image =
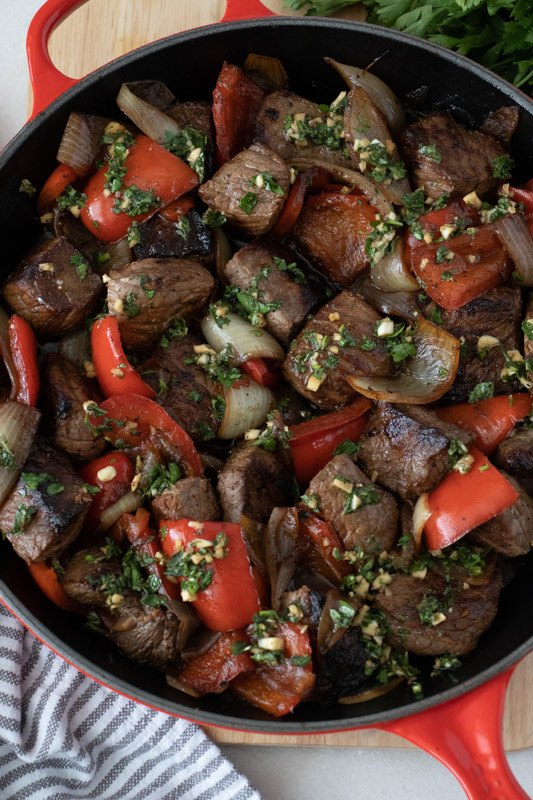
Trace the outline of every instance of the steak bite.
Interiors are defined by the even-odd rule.
[[[452,467],[448,451],[453,440],[457,440],[466,445],[472,440],[471,434],[438,418],[435,412],[418,405],[395,405],[384,402],[376,402],[371,412],[368,423],[361,438],[358,458],[368,471],[376,474],[376,480],[408,502],[414,503],[420,495],[435,488]]]
[[[211,107],[211,104],[206,101],[184,101],[176,104],[165,110],[165,114],[173,119],[184,129],[192,128],[207,138],[207,140],[204,150],[204,155],[205,171],[206,175],[211,174],[213,168],[215,151],[214,142],[214,131]]]
[[[79,534],[91,501],[91,496],[83,487],[83,481],[73,469],[66,456],[42,439],[38,439],[24,466],[24,470],[15,487],[0,510],[0,529],[13,546],[18,555],[28,563],[54,557],[65,549]]]
[[[246,233],[257,237],[270,230],[276,222],[284,205],[289,187],[289,168],[277,154],[262,144],[253,144],[247,149],[240,152],[218,170],[213,177],[199,188],[200,197],[210,208],[225,215],[229,222],[233,223]]]
[[[377,607],[384,613],[388,629],[385,637],[392,646],[401,647],[417,655],[432,656],[448,653],[461,656],[468,653],[474,649],[480,636],[491,624],[496,614],[499,596],[502,586],[501,574],[497,568],[487,575],[484,583],[466,583],[459,577],[448,580],[441,574],[431,571],[422,579],[409,575],[396,574],[392,576],[391,582],[380,590],[376,601]]]
[[[333,410],[349,402],[356,394],[345,380],[347,375],[388,375],[393,371],[392,362],[382,339],[374,337],[374,328],[381,318],[373,308],[365,302],[361,296],[344,290],[320,309],[292,343],[283,366],[284,375],[291,385],[304,397],[324,410]]]
[[[220,516],[220,510],[215,492],[209,480],[204,477],[192,477],[179,480],[171,487],[165,490],[151,501],[151,509],[157,521],[168,519],[178,519],[185,518],[200,521],[210,521],[217,520]]]
[[[342,541],[346,549],[360,548],[366,553],[379,553],[392,547],[396,539],[399,513],[397,503],[391,495],[373,483],[347,455],[340,455],[333,458],[312,480],[306,494],[317,502],[317,512],[325,519]]]
[[[508,154],[502,143],[492,136],[486,133],[466,129],[447,112],[436,112],[413,123],[406,128],[402,136],[403,152],[412,177],[415,188],[422,187],[426,195],[433,200],[447,193],[451,198],[462,197],[474,191],[481,197],[497,186],[498,179],[493,176],[493,160]]]
[[[285,459],[276,452],[270,452],[258,446],[244,443],[233,450],[218,476],[218,491],[225,521],[239,523],[243,516],[259,522],[266,522],[275,507],[291,506],[293,502],[293,478]]]
[[[327,126],[327,116],[317,104],[289,91],[279,90],[271,93],[264,100],[257,116],[256,129],[256,140],[267,146],[286,161],[301,157],[318,159],[334,164],[347,166],[349,163],[344,146],[343,115],[341,110],[336,116],[335,124]],[[305,136],[306,130],[309,135]]]
[[[76,459],[87,460],[96,458],[105,448],[105,440],[100,437],[95,437],[85,422],[86,415],[82,404],[88,401],[101,402],[102,398],[95,383],[84,376],[78,367],[72,362],[55,353],[46,353],[41,369],[41,403],[43,411],[43,419],[47,433],[54,445]]]
[[[91,270],[84,258],[64,237],[47,241],[33,249],[8,278],[3,288],[4,297],[12,309],[27,320],[39,336],[48,339],[58,337],[73,330],[81,325],[87,316],[94,312],[103,289],[102,279]]]
[[[139,242],[134,248],[134,254],[137,261],[150,258],[170,258],[208,260],[212,257],[213,236],[210,228],[203,223],[200,214],[194,209],[181,218],[178,223],[166,219],[160,215],[156,215],[138,227]]]
[[[502,555],[509,557],[514,557],[528,553],[533,547],[533,500],[514,478],[509,475],[504,476],[520,494],[518,500],[510,507],[506,509],[498,515],[473,531],[468,538],[477,545],[491,548]]]
[[[175,318],[189,319],[200,311],[207,302],[214,288],[214,280],[208,271],[195,262],[181,259],[166,258],[162,259],[147,259],[129,264],[119,270],[111,272],[107,286],[109,311],[118,318],[121,338],[124,345],[134,347],[147,347],[154,344],[171,325]]]
[[[73,555],[64,566],[59,576],[59,581],[64,591],[72,598],[81,604],[104,608],[107,604],[108,598],[102,587],[116,587],[121,580],[122,572],[120,561],[116,558],[106,557],[106,546],[102,547],[92,547],[80,550]]]
[[[480,383],[494,382],[494,394],[510,393],[521,388],[516,380],[502,380],[501,373],[505,366],[504,351],[520,349],[521,296],[520,289],[516,286],[503,286],[496,288],[454,311],[447,312],[441,309],[442,326],[461,341],[461,352],[458,371],[454,382],[444,399],[459,402],[467,400],[470,392]],[[482,337],[491,336],[486,347]]]
[[[520,475],[527,475],[533,473],[533,429],[529,429],[517,430],[509,437],[500,444],[497,449],[494,458],[496,465],[509,472]]]
[[[224,269],[225,276],[231,285],[247,293],[257,292],[257,299],[273,308],[265,316],[267,329],[283,344],[287,344],[302,325],[307,315],[317,303],[318,296],[309,279],[288,254],[277,246],[264,242],[256,241],[244,246],[229,260]]]

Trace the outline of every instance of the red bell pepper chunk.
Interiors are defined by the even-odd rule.
[[[69,185],[76,181],[79,177],[75,170],[68,166],[60,164],[53,171],[45,183],[39,195],[37,202],[37,211],[41,215],[51,211],[56,201]]]
[[[239,67],[225,62],[222,67],[213,92],[213,120],[216,136],[217,159],[220,167],[232,158],[252,141],[257,112],[265,96],[265,91],[247,76]]]
[[[510,193],[510,197],[514,200],[523,204],[524,206],[524,212],[525,218],[532,236],[533,236],[533,180],[531,180],[523,187],[519,189],[515,188],[511,188]]]
[[[488,460],[485,455],[474,447],[469,447],[469,453],[475,458],[470,469],[465,475],[452,470],[428,496],[428,504],[431,514],[424,527],[428,550],[439,550],[452,544],[469,532],[496,516],[516,502],[520,495],[509,482]]]
[[[179,222],[184,215],[194,208],[194,200],[190,197],[182,197],[172,202],[159,212],[161,216],[170,221],[175,222]]]
[[[55,570],[44,562],[35,562],[27,565],[33,579],[40,589],[50,601],[63,610],[69,611],[80,614],[84,613],[80,605],[68,595],[64,591],[60,584]]]
[[[141,222],[156,214],[161,205],[166,205],[197,186],[199,177],[189,166],[156,142],[146,136],[140,135],[136,139],[124,163],[126,173],[123,179],[123,189],[134,186],[143,191],[152,191],[159,200],[159,204],[145,213],[131,217],[123,211],[114,213],[115,195],[106,197],[104,193],[107,173],[110,167],[106,164],[90,178],[84,190],[87,196],[87,201],[81,212],[81,219],[86,228],[100,240],[107,243],[116,241],[124,237],[133,221]]]
[[[344,546],[335,531],[325,521],[314,515],[304,512],[299,515],[299,529],[301,534],[311,542],[313,551],[309,553],[309,560],[318,571],[337,584],[350,572],[350,567],[346,561],[335,558],[334,551],[344,552]]]
[[[8,325],[8,338],[11,357],[15,372],[13,376],[16,385],[12,389],[13,396],[18,402],[35,407],[38,400],[40,381],[37,357],[37,341],[32,328],[25,319],[15,314],[10,319]]]
[[[533,399],[530,394],[523,393],[503,395],[472,403],[459,404],[439,409],[437,413],[442,419],[474,434],[474,445],[487,455],[491,454],[496,448],[509,434],[517,422],[530,414],[533,406]]]
[[[465,233],[445,241],[431,244],[422,244],[411,251],[411,266],[417,277],[423,282],[425,290],[432,300],[448,311],[457,309],[484,293],[504,282],[510,275],[511,265],[504,248],[495,232],[486,226],[477,229],[475,234],[471,235]],[[446,258],[448,252],[453,258]]]
[[[188,660],[179,675],[179,680],[200,694],[217,693],[224,691],[230,682],[240,675],[250,672],[254,669],[254,663],[246,651],[237,655],[232,652],[233,645],[243,642],[248,645],[248,637],[244,631],[231,631],[221,633],[214,643],[204,652]]]
[[[279,374],[274,367],[271,366],[261,358],[252,358],[240,365],[241,370],[259,384],[268,388],[275,388],[279,381]]]
[[[281,623],[276,634],[284,639],[284,660],[278,665],[258,665],[254,672],[240,676],[231,683],[231,690],[239,697],[266,712],[276,717],[284,716],[295,708],[297,704],[307,697],[314,686],[315,676],[312,670],[312,650],[308,633],[299,626],[292,623]],[[303,657],[309,659],[305,666],[296,665],[291,661],[295,657]]]
[[[476,209],[460,200],[455,200],[445,207],[441,209],[428,211],[420,216],[418,221],[423,231],[429,233],[435,239],[441,237],[440,229],[443,225],[460,224],[462,228],[470,227],[479,224],[479,215]],[[408,239],[409,249],[413,249],[419,246],[423,246],[424,242],[409,234]]]
[[[100,489],[93,497],[84,525],[87,530],[94,530],[99,526],[101,513],[110,507],[128,492],[134,476],[134,467],[126,454],[120,451],[111,451],[93,461],[83,465],[79,469],[79,474],[89,484]]]
[[[91,340],[92,358],[98,382],[103,393],[107,397],[126,394],[135,394],[151,398],[155,397],[156,393],[141,377],[128,361],[123,349],[120,336],[118,320],[115,316],[110,315],[95,320],[91,330]]]
[[[298,175],[291,189],[288,197],[280,216],[271,232],[274,235],[280,237],[285,235],[295,224],[302,210],[307,195],[315,191],[323,189],[327,186],[330,176],[328,172],[321,168],[315,167]]]
[[[151,399],[135,394],[113,396],[104,401],[96,412],[89,412],[89,423],[96,428],[104,423],[106,438],[113,443],[119,441],[134,448],[151,436],[152,431],[156,431],[167,439],[169,443],[179,451],[184,466],[188,468],[190,474],[197,476],[203,474],[203,467],[200,457],[190,436],[167,413],[163,408]]]
[[[165,576],[164,569],[156,555],[163,553],[159,537],[150,527],[150,514],[145,508],[139,508],[135,515],[124,513],[119,520],[124,529],[129,542],[139,553],[143,557],[155,560],[146,566],[147,571],[160,579],[159,593],[171,600],[179,599],[180,595],[179,587]]]
[[[221,558],[214,558],[207,567],[212,573],[211,583],[204,589],[199,591],[192,603],[193,607],[205,626],[213,630],[220,631],[235,630],[244,627],[252,621],[254,615],[260,608],[260,601],[242,531],[239,525],[226,522],[207,522],[199,523],[184,519],[179,520],[165,520],[160,523],[160,537],[164,554],[169,558],[182,550],[196,540],[202,539],[214,542],[218,534],[222,533],[227,537],[226,554]]]
[[[300,484],[307,485],[310,481],[331,459],[336,448],[346,440],[357,441],[364,430],[368,417],[366,413],[372,405],[371,401],[366,398],[361,397],[350,405],[340,410],[291,426],[292,437],[289,442],[291,449],[296,477]]]

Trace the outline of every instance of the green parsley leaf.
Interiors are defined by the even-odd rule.
[[[80,254],[75,254],[70,257],[70,261],[71,265],[75,267],[77,273],[80,281],[84,281],[89,273],[90,269],[89,265],[85,258]]]
[[[12,470],[16,469],[16,465],[14,455],[4,434],[0,434],[0,465],[8,470]]]
[[[510,178],[515,164],[514,160],[506,154],[492,159],[492,174],[494,178],[506,180]]]
[[[19,192],[24,193],[31,197],[35,194],[37,190],[32,184],[29,179],[25,178],[21,180],[19,187]]]
[[[227,218],[223,213],[210,208],[208,208],[204,213],[202,217],[202,222],[209,227],[214,228],[220,227],[227,222]]]
[[[494,382],[490,381],[478,383],[470,392],[468,398],[468,403],[473,403],[482,400],[492,398],[494,395]]]
[[[442,160],[442,156],[435,144],[431,144],[429,145],[420,145],[418,148],[418,153],[422,156],[432,161],[437,164],[440,164]]]
[[[253,211],[257,203],[258,198],[257,194],[252,192],[247,192],[241,199],[239,203],[240,208],[247,214],[250,215]]]
[[[348,439],[346,439],[334,449],[333,454],[334,456],[343,454],[352,455],[357,454],[360,448],[360,445]]]
[[[528,319],[521,322],[521,327],[522,331],[528,340],[533,340],[533,320]]]

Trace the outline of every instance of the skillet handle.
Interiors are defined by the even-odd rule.
[[[48,52],[48,41],[52,31],[60,21],[78,6],[83,4],[87,0],[46,0],[30,22],[26,42],[26,46],[30,77],[33,93],[32,119],[62,93],[77,83],[77,80],[64,75],[54,65]],[[277,16],[259,0],[226,0],[226,11],[221,21],[225,22],[252,18]]]
[[[415,715],[383,724],[380,728],[399,735],[420,747],[441,761],[456,777],[462,785],[469,800],[530,800],[529,795],[519,786],[510,769],[504,752],[502,738],[502,722],[506,689],[515,666],[487,683],[456,699]]]

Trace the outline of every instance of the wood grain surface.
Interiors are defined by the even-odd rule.
[[[91,0],[74,12],[53,32],[50,43],[50,52],[55,64],[63,72],[73,77],[80,77],[112,59],[146,43],[177,32],[219,21],[225,8],[225,0]],[[230,743],[269,744],[309,746],[329,745],[357,747],[412,747],[408,743],[391,734],[370,730],[331,734],[300,736],[270,736],[232,732],[219,729],[209,729],[209,733],[217,742]],[[512,679],[507,698],[504,728],[505,749],[512,750],[533,747],[533,652],[519,666]],[[352,19],[362,19],[362,11],[356,7],[340,12],[337,16]],[[291,13],[283,9],[283,0],[263,0],[265,5],[275,12]]]

